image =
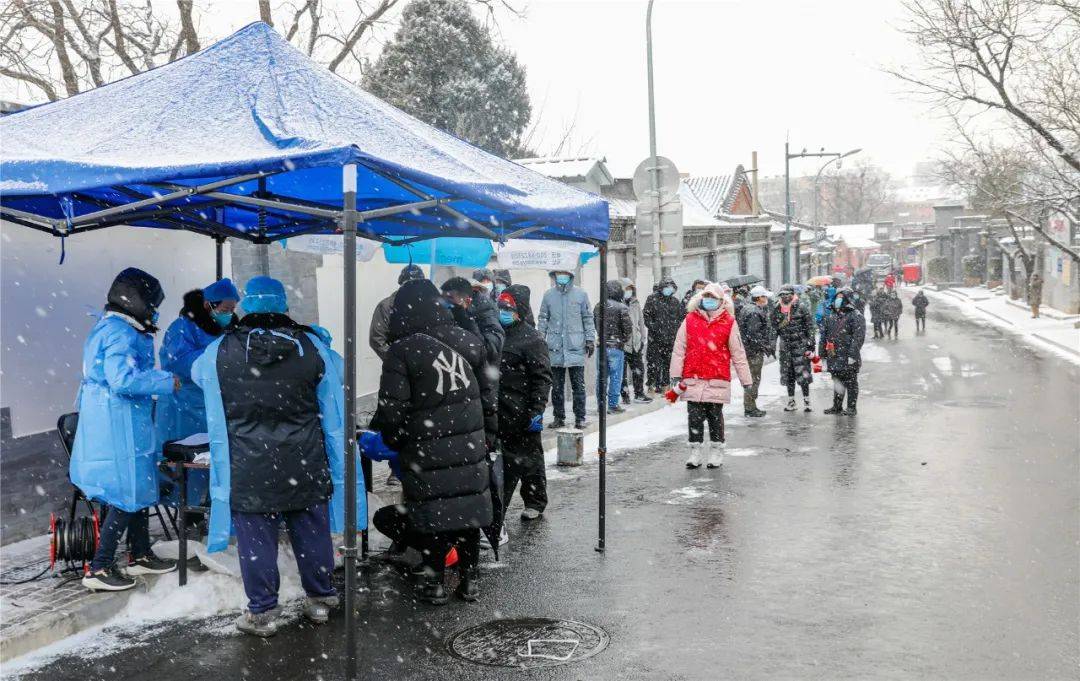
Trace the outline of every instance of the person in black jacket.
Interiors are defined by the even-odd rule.
[[[772,312],[771,325],[779,341],[779,349],[778,353],[781,383],[787,387],[788,401],[784,411],[796,411],[795,384],[799,383],[802,393],[805,413],[811,411],[809,387],[812,382],[812,372],[811,357],[813,353],[815,336],[813,318],[806,306],[801,304],[792,285],[786,284],[779,290],[779,301]]]
[[[903,310],[903,304],[896,290],[892,289],[887,293],[885,298],[882,303],[882,310],[885,322],[885,334],[886,338],[891,336],[898,339],[899,323],[899,319]]]
[[[769,292],[761,286],[756,286],[746,294],[750,302],[745,302],[736,314],[739,328],[754,384],[744,392],[744,414],[748,417],[761,417],[766,415],[765,411],[758,408],[756,402],[765,356],[774,354],[774,347],[767,310],[769,301]]]
[[[858,373],[861,367],[861,350],[865,337],[865,319],[855,307],[852,301],[853,292],[846,288],[838,291],[833,302],[834,313],[828,320],[819,344],[819,354],[825,359],[828,370],[835,380],[833,406],[825,410],[825,414],[844,414],[853,416],[857,414],[858,382]],[[847,411],[843,409],[844,398],[847,394]]]
[[[633,326],[629,310],[624,301],[623,285],[617,279],[605,283],[606,300],[599,301],[593,310],[594,324],[598,334],[600,327],[600,315],[604,314],[605,326],[605,337],[599,340],[606,343],[607,367],[607,404],[609,413],[622,413],[627,411],[620,406],[621,389],[625,362],[624,346],[632,340]],[[597,396],[601,395],[602,391],[600,364],[600,353],[597,357],[598,370],[597,375]]]
[[[525,321],[525,312],[530,306],[530,292],[527,286],[511,285],[498,297],[499,320],[507,332],[501,358],[499,395],[499,434],[504,460],[503,505],[508,506],[519,480],[524,508],[521,519],[531,521],[540,517],[547,505],[546,476],[541,436],[543,416],[552,382],[552,376],[546,340]]]
[[[469,314],[474,318],[480,331],[484,342],[486,358],[489,365],[496,368],[499,363],[499,358],[504,340],[505,333],[498,321],[498,315],[492,294],[494,286],[494,276],[490,269],[483,268],[474,270],[472,286],[473,290],[471,303],[468,307]]]
[[[484,430],[489,411],[495,424],[495,394],[478,380],[484,372],[485,354],[483,341],[458,327],[435,286],[429,280],[407,282],[399,289],[389,324],[390,350],[382,365],[378,407],[370,429],[380,432],[387,446],[398,453],[402,477],[404,514],[393,505],[378,510],[373,520],[379,530],[396,542],[416,548],[422,554],[424,568],[419,595],[422,600],[443,605],[448,599],[443,583],[445,557],[452,545],[458,548],[462,578],[457,594],[466,601],[478,599],[479,529],[490,525],[494,517],[489,487],[489,453]]]
[[[647,384],[650,390],[658,393],[666,390],[670,384],[669,367],[672,351],[679,327],[686,315],[685,307],[676,296],[677,286],[672,278],[666,277],[659,282],[656,291],[647,298],[643,311],[644,322],[648,332],[647,336],[646,357]]]
[[[929,304],[929,301],[924,292],[920,289],[911,302],[915,311],[914,313],[917,331],[925,332],[926,328],[926,310]]]

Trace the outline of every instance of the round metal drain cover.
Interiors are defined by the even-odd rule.
[[[576,621],[541,618],[499,619],[469,628],[452,635],[447,641],[448,650],[454,656],[467,661],[483,665],[527,669],[543,668],[575,663],[596,655],[607,647],[609,640],[607,633],[597,627]]]

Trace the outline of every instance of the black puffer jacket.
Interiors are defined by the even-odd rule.
[[[494,302],[489,292],[482,290],[474,290],[471,303],[468,312],[476,323],[483,340],[486,360],[490,366],[497,367],[505,336],[504,331],[498,320],[498,313]]]
[[[520,285],[511,285],[506,290],[515,300],[518,314],[522,319],[506,328],[506,339],[502,350],[499,384],[499,407],[498,411],[500,434],[512,434],[524,432],[532,418],[545,410],[551,386],[552,375],[546,342],[542,336],[525,321],[525,313],[529,308],[530,293],[528,287]]]
[[[370,428],[379,431],[390,448],[399,452],[405,507],[415,530],[427,533],[484,527],[492,522],[492,503],[489,491],[489,471],[485,438],[485,410],[495,414],[492,391],[482,392],[478,376],[483,375],[484,347],[480,339],[458,327],[440,300],[439,292],[429,280],[407,282],[398,290],[389,329],[390,349],[383,363],[379,394],[379,404]]]
[[[778,355],[781,383],[785,385],[793,381],[803,384],[812,383],[812,366],[805,353],[814,351],[815,325],[811,313],[796,297],[792,302],[787,315],[782,311],[779,302],[772,310],[771,324],[779,342],[779,350]]]
[[[667,352],[670,356],[670,349],[673,345],[679,328],[686,315],[685,306],[676,295],[666,296],[659,290],[649,295],[646,301],[643,310],[644,323],[648,331],[649,347],[655,345],[659,348],[668,348]],[[666,278],[659,283],[658,290],[667,286],[675,286],[674,280]]]
[[[883,301],[881,311],[885,320],[894,321],[899,319],[903,310],[903,305],[902,301],[897,294],[894,292],[889,294],[887,298]]]
[[[242,318],[237,326],[224,335],[218,350],[217,368],[228,434],[232,510],[247,513],[268,513],[302,509],[328,500],[333,492],[321,420],[317,390],[325,370],[321,357],[304,328],[284,314],[249,314]]]
[[[819,354],[825,359],[829,373],[838,373],[857,372],[861,367],[861,348],[865,339],[865,317],[850,304],[845,304],[841,311],[830,316],[826,323],[824,332],[819,343]],[[831,342],[832,349],[828,350]]]
[[[766,309],[756,304],[750,302],[743,304],[736,314],[738,324],[745,351],[748,357],[755,357],[774,353],[774,344]]]
[[[624,301],[623,286],[619,281],[613,280],[605,283],[606,300],[597,303],[593,312],[594,322],[598,335],[600,328],[600,313],[605,314],[605,329],[606,343],[609,348],[621,349],[632,340],[633,332],[633,325],[628,308]]]

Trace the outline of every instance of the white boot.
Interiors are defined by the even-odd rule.
[[[690,455],[686,462],[686,467],[689,469],[698,469],[702,464],[702,443],[690,443]]]
[[[707,451],[707,468],[712,469],[721,467],[723,463],[723,458],[724,442],[712,442],[707,444],[706,443]]]
[[[796,401],[794,397],[790,397],[784,409],[785,412],[792,412],[796,410]]]
[[[808,413],[812,411],[811,406],[810,397],[803,397],[804,408],[804,412]]]

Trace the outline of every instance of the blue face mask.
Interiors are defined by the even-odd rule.
[[[664,287],[662,290],[663,295],[668,296],[672,296],[675,292],[675,288],[668,286],[670,287]]]
[[[216,323],[222,328],[227,328],[232,321],[233,313],[229,312],[212,312],[211,315]]]
[[[702,309],[709,311],[714,311],[719,308],[720,302],[718,299],[709,297],[703,297],[700,302]]]
[[[156,310],[152,313],[151,318],[151,323],[155,325],[156,325],[159,319],[160,315],[159,311]]]
[[[507,310],[499,310],[498,317],[499,315],[499,321],[502,326],[507,327],[511,325],[516,321],[514,317],[514,312]]]
[[[504,284],[500,283],[496,283],[494,287],[495,293],[500,294],[506,290],[507,286]]]
[[[843,298],[839,296],[833,299],[833,309],[840,310],[843,302]]]
[[[570,275],[560,274],[555,277],[556,284],[560,286],[565,286],[569,284],[571,280]]]

